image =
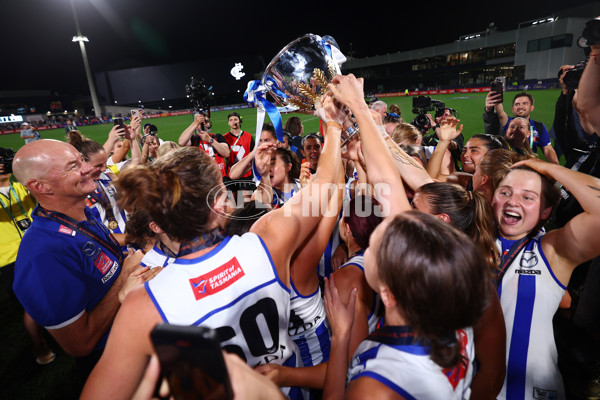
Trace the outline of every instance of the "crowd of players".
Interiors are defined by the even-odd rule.
[[[2,238],[2,275],[24,309],[25,322],[39,364],[51,363],[54,357],[40,332],[45,328],[65,351],[77,357],[86,379],[81,398],[152,398],[159,368],[150,334],[158,323],[205,326],[216,330],[236,398],[287,398],[564,399],[570,394],[592,396],[599,328],[598,270],[600,217],[597,136],[600,126],[600,43],[591,43],[589,59],[578,90],[563,88],[555,112],[554,130],[566,163],[560,166],[545,126],[529,118],[535,107],[530,93],[517,93],[512,100],[512,117],[505,112],[498,92],[487,94],[485,108],[486,132],[462,139],[463,126],[449,107],[430,117],[432,134],[427,135],[402,120],[401,111],[382,102],[366,104],[361,80],[352,75],[336,76],[314,114],[321,119],[321,132],[305,134],[298,117],[287,118],[283,143],[270,123],[254,135],[243,130],[240,114],[228,114],[229,133],[213,134],[209,117],[199,113],[175,142],[161,141],[154,130],[137,116],[112,128],[104,145],[84,137],[76,130],[68,130],[68,143],[43,139],[30,141],[11,158],[3,151],[0,175]],[[571,355],[570,349],[557,349],[553,321],[558,310],[566,310],[592,360],[576,371],[558,365]],[[343,133],[351,121],[359,124],[359,134],[343,142]],[[171,382],[174,393],[186,386],[176,377]],[[215,391],[205,376],[202,390]],[[547,161],[538,158],[538,147]]]

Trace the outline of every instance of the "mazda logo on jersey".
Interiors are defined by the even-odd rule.
[[[520,266],[523,268],[532,268],[538,265],[538,258],[536,254],[532,251],[525,251],[520,261]]]
[[[196,300],[198,300],[218,292],[225,289],[244,276],[245,274],[236,257],[235,257],[224,264],[208,273],[195,278],[190,279],[189,281]]]

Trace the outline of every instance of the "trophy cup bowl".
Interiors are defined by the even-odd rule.
[[[327,86],[336,75],[340,74],[340,68],[324,46],[322,38],[313,34],[306,34],[289,43],[276,55],[268,65],[263,75],[262,83],[284,112],[296,112],[311,115],[315,112],[315,103],[328,92]],[[358,132],[355,122],[342,133],[342,140],[343,144]]]

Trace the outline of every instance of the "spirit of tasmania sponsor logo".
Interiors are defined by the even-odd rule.
[[[199,300],[203,298],[216,293],[228,287],[245,275],[245,274],[236,257],[235,257],[224,264],[208,273],[189,280],[196,300]]]

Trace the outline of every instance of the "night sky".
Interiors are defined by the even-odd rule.
[[[266,64],[286,44],[302,34],[333,35],[344,54],[364,57],[452,42],[462,35],[485,30],[492,20],[501,30],[516,28],[519,22],[549,15],[558,10],[587,3],[591,0],[555,1],[501,1],[497,7],[490,1],[464,2],[462,7],[438,6],[439,2],[405,1],[360,2],[361,7],[350,6],[351,2],[317,1],[261,1],[103,0],[74,0],[82,33],[91,40],[86,46],[92,72],[171,63],[204,60],[235,55],[262,55]],[[1,90],[52,90],[61,93],[88,93],[79,46],[71,41],[76,31],[70,0],[2,0],[0,7],[3,57]]]

